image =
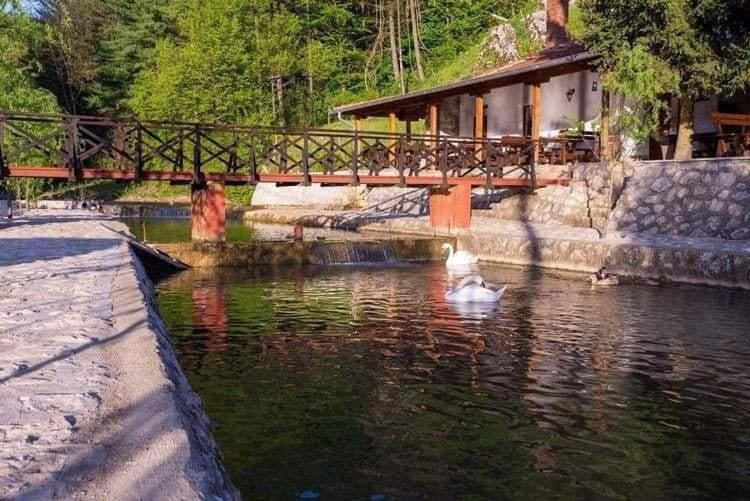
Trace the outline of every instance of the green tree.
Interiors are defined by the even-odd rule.
[[[94,50],[95,70],[94,82],[86,97],[87,108],[97,112],[116,113],[127,110],[127,100],[130,96],[132,85],[139,73],[153,61],[156,44],[158,40],[172,37],[173,21],[168,14],[169,0],[105,0],[109,15],[109,21],[102,29],[101,37]]]
[[[177,40],[163,40],[157,44],[154,65],[141,73],[135,84],[130,104],[137,113],[147,117],[187,120],[270,123],[271,119],[270,78],[276,76],[283,78],[294,75],[302,59],[299,53],[300,23],[282,7],[276,7],[273,2],[262,0],[180,0],[176,3],[183,14],[177,18]]]
[[[40,28],[21,7],[19,2],[11,2],[3,0],[0,3],[0,110],[51,113],[59,111],[54,94],[35,85],[34,77],[41,64],[34,58],[34,49],[43,41],[44,33]],[[38,195],[44,186],[44,181],[37,179],[13,179],[5,181],[5,189],[10,191],[17,198],[25,198],[27,203]],[[16,140],[8,134],[0,148],[0,152],[9,161],[8,154],[15,151],[19,146]],[[17,162],[30,162],[34,160],[33,154],[27,153],[21,156],[15,155],[10,160]],[[41,134],[45,132],[45,126],[37,125],[30,128],[30,132]]]
[[[666,111],[665,95],[679,96],[680,106],[678,140],[675,158],[686,159],[692,156],[693,111],[695,99],[716,94],[730,94],[747,87],[750,75],[750,3],[744,0],[581,0],[572,16],[571,31],[593,52],[601,56],[601,66],[605,74],[604,85],[611,90],[631,99],[633,112],[626,119],[626,126],[655,134],[660,112]]]
[[[94,56],[97,44],[102,35],[104,28],[111,21],[111,12],[102,0],[37,0],[36,12],[37,20],[45,26],[45,42],[42,47],[41,56],[43,70],[42,75],[45,85],[55,92],[65,112],[74,113],[94,111],[87,108],[85,101],[95,84],[97,75],[96,60]]]

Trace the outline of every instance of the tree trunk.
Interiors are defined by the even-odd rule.
[[[410,13],[412,34],[413,43],[416,68],[418,77],[420,80],[424,80],[424,73],[422,63],[420,43],[419,28],[415,3],[415,0],[407,0]]]
[[[394,14],[393,10],[394,6],[392,4],[388,10],[389,43],[390,47],[393,71],[395,81],[398,82],[401,88],[401,93],[405,92],[403,81],[401,77],[400,64],[400,47],[397,46],[395,27]]]
[[[674,157],[675,160],[688,160],[692,159],[693,148],[692,145],[692,138],[694,127],[694,101],[691,97],[685,96],[681,96],[679,102],[679,117],[677,138]]]

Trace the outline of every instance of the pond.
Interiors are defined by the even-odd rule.
[[[245,499],[580,499],[749,498],[750,490],[750,293],[701,287],[627,285],[611,288],[591,288],[580,276],[484,265],[479,269],[485,280],[509,285],[500,305],[470,308],[445,303],[444,289],[459,280],[440,264],[318,268],[186,271],[159,284],[159,304],[184,370],[215,425],[225,467]]]

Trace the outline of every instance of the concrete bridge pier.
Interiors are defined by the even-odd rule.
[[[432,227],[449,228],[469,228],[471,225],[471,196],[472,186],[469,184],[461,184],[448,187],[436,187],[430,188],[429,200],[430,210],[430,223]]]
[[[191,184],[191,235],[194,242],[220,243],[225,241],[226,219],[225,186],[223,181],[203,181]]]

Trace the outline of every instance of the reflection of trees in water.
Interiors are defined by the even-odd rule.
[[[500,312],[494,315],[466,315],[444,302],[445,273],[440,266],[393,271],[334,269],[315,273],[235,276],[197,282],[187,299],[201,304],[189,316],[195,330],[224,332],[227,317],[232,327],[225,341],[231,349],[214,354],[207,339],[196,356],[212,361],[207,366],[225,371],[222,375],[203,373],[214,380],[206,401],[243,411],[226,412],[225,440],[238,441],[231,449],[253,450],[249,457],[236,457],[237,464],[254,464],[252,472],[273,474],[291,454],[300,458],[287,468],[290,476],[327,478],[323,466],[339,472],[355,485],[390,486],[389,494],[405,497],[426,493],[474,493],[532,497],[553,488],[572,496],[584,492],[569,479],[587,483],[595,491],[607,487],[613,495],[629,495],[623,489],[629,479],[642,478],[642,496],[671,493],[676,485],[706,484],[699,475],[741,467],[738,453],[700,444],[734,444],[749,422],[750,372],[748,357],[737,353],[738,337],[750,334],[740,314],[734,320],[717,323],[717,312],[748,311],[750,300],[723,303],[722,294],[639,287],[592,289],[568,277],[557,278],[546,273],[502,271],[512,283]],[[209,305],[221,310],[216,290],[223,291],[226,315],[205,315]],[[715,485],[713,493],[729,492],[736,482]],[[716,408],[734,406],[732,416]]]

